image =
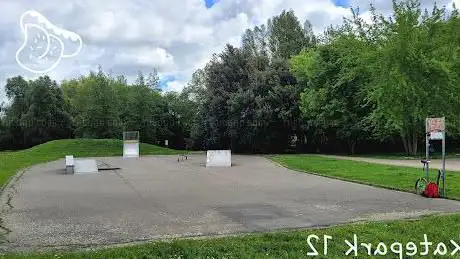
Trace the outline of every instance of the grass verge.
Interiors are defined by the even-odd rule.
[[[356,157],[362,157],[371,158],[388,159],[409,160],[417,160],[424,159],[425,157],[425,153],[420,153],[414,156],[412,155],[408,155],[405,153],[377,153],[363,154],[359,154],[351,155],[347,153],[338,153],[336,154],[330,154],[333,155],[345,156]],[[460,151],[456,151],[458,152],[454,152],[446,153],[446,158],[451,159],[460,159]],[[442,159],[442,153],[438,152],[431,155],[431,159]]]
[[[13,152],[0,152],[0,186],[5,185],[10,178],[22,169],[39,163],[51,161],[64,158],[64,156],[72,154],[77,157],[122,156],[122,140],[100,139],[72,139],[70,140],[57,140],[48,142],[25,150]],[[141,155],[169,155],[183,153],[183,151],[174,150],[153,145],[140,143],[140,151]]]
[[[460,231],[460,215],[443,215],[441,216],[428,216],[413,220],[407,220],[360,223],[327,228],[290,231],[279,231],[270,233],[250,234],[232,237],[197,239],[187,239],[167,241],[161,241],[140,245],[88,251],[60,252],[54,251],[42,253],[6,254],[2,258],[35,258],[39,259],[72,258],[219,258],[309,258],[308,253],[313,251],[309,243],[318,251],[316,258],[340,258],[351,257],[355,255],[353,250],[348,256],[344,255],[350,248],[346,241],[354,245],[354,234],[356,234],[358,247],[357,252],[358,258],[369,257],[369,250],[359,244],[366,243],[371,243],[371,254],[375,253],[380,242],[384,244],[387,250],[385,254],[378,258],[407,258],[415,250],[407,250],[406,247],[409,242],[414,242],[417,248],[415,258],[437,258],[441,256],[433,254],[441,241],[446,247],[447,257],[451,257],[451,253],[455,251],[455,245],[450,242],[460,243],[459,235]],[[393,243],[401,243],[401,257],[390,249]],[[420,243],[424,241],[424,234],[427,234],[428,242],[434,243],[428,246],[428,255],[420,256],[426,251],[426,246]],[[327,254],[325,254],[324,235],[332,237],[327,242]],[[308,239],[309,235],[315,235],[319,237],[318,242],[314,238]],[[460,256],[460,251],[456,251],[456,256]],[[379,250],[383,251],[382,245]]]
[[[412,160],[419,160],[423,158],[424,159],[425,157],[425,153],[417,155],[418,156],[408,156],[407,154],[401,153],[390,153],[388,154],[371,154],[355,155],[353,156],[360,157],[378,158],[385,159],[391,159]],[[460,153],[448,153],[447,155],[446,153],[446,158],[451,159],[456,159],[460,158]],[[431,159],[442,159],[442,155],[441,153],[431,154]]]
[[[415,168],[398,166],[374,164],[366,162],[346,160],[335,159],[311,155],[278,155],[269,157],[274,161],[285,167],[298,171],[310,173],[328,177],[370,185],[409,192],[414,192],[415,181],[419,177],[424,175],[421,169]],[[455,199],[460,199],[460,173],[456,172],[457,173],[446,171],[446,193],[448,198]],[[437,170],[430,170],[430,180],[435,182],[437,175]]]

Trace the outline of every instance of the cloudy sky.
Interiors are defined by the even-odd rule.
[[[342,17],[350,15],[349,7],[359,7],[364,17],[371,1],[382,13],[388,13],[391,8],[391,0],[169,0],[118,0],[114,1],[90,0],[0,0],[0,103],[4,98],[4,82],[11,76],[22,75],[28,78],[33,78],[39,75],[25,70],[16,62],[16,52],[24,43],[25,36],[20,24],[20,15],[29,10],[36,10],[55,25],[80,35],[83,43],[81,51],[74,57],[61,59],[58,65],[47,73],[54,79],[59,80],[85,74],[101,65],[105,71],[111,71],[115,74],[123,74],[132,80],[139,71],[147,73],[156,67],[160,74],[162,86],[166,91],[179,91],[183,88],[193,72],[204,65],[213,53],[220,51],[227,42],[239,46],[241,34],[248,28],[263,23],[269,18],[285,9],[292,9],[301,20],[309,19],[316,33],[320,33],[328,25],[341,23]],[[437,3],[450,5],[453,1],[458,3],[460,0],[438,0]],[[424,5],[431,6],[434,0],[422,0]]]

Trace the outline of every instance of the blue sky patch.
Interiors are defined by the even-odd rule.
[[[209,9],[210,8],[216,3],[219,1],[217,0],[204,0],[206,7],[207,8]]]
[[[332,0],[335,5],[337,6],[344,7],[348,8],[350,4],[349,1],[350,0]]]
[[[174,81],[177,79],[174,76],[170,75],[162,77],[161,76],[159,83],[160,88],[162,89],[166,89],[167,87],[167,83],[170,82]]]

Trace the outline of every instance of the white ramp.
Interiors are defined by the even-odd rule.
[[[231,150],[208,150],[207,153],[206,167],[231,167]]]
[[[139,146],[140,140],[138,131],[126,131],[128,132],[123,132],[123,158],[138,158],[140,154],[139,150]]]
[[[92,159],[82,159],[80,160],[75,160],[75,163],[74,174],[91,174],[98,173],[98,168],[96,160]]]
[[[139,143],[127,142],[126,141],[123,145],[123,157],[126,158],[138,158],[139,156]]]

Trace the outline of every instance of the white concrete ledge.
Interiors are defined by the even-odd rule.
[[[206,167],[231,167],[231,150],[208,150],[207,152]]]
[[[69,174],[73,174],[74,172],[75,163],[75,159],[74,159],[73,155],[68,155],[66,156],[65,157],[65,165],[66,173]]]

